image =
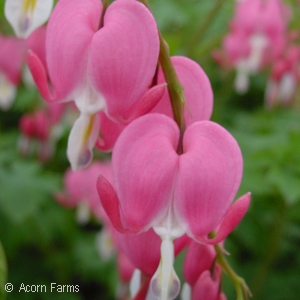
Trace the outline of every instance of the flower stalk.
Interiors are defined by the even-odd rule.
[[[214,245],[214,246],[217,256],[216,254],[216,259],[233,283],[235,287],[237,298],[237,300],[248,300],[252,295],[250,290],[245,281],[242,277],[238,276],[228,262],[224,256],[224,251],[220,244],[219,244]]]
[[[184,89],[179,80],[174,67],[171,60],[169,52],[169,48],[160,31],[159,32],[160,45],[159,62],[162,68],[167,85],[168,90],[175,122],[176,122],[180,130],[181,138],[185,130],[184,109],[185,104],[186,106],[186,101],[184,93]],[[141,4],[142,2],[150,11],[150,7],[147,0],[140,0]],[[178,153],[183,153],[181,148],[182,142],[179,142]]]

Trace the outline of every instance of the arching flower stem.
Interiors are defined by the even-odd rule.
[[[99,25],[99,29],[101,29],[104,25],[104,16],[106,11],[108,7],[108,0],[103,0],[103,7],[100,19]]]
[[[250,296],[252,298],[252,294],[244,279],[236,274],[235,272],[226,259],[224,255],[224,250],[220,244],[215,244],[214,246],[216,253],[216,260],[229,277],[230,279],[233,283],[235,287],[236,292],[237,300],[248,300]],[[214,234],[210,234],[210,236],[214,236]]]
[[[181,137],[179,143],[177,152],[180,154],[182,153],[182,139],[185,129],[184,110],[184,106],[187,104],[184,93],[184,89],[180,82],[176,73],[170,57],[168,45],[164,39],[160,31],[159,32],[160,45],[159,62],[162,68],[167,85],[168,90],[175,122],[176,122],[180,130],[180,135]],[[140,0],[141,4],[142,3],[150,10],[149,4],[147,0]]]

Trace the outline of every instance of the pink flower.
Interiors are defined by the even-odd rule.
[[[16,95],[16,90],[21,78],[21,69],[24,62],[24,51],[25,47],[24,42],[13,37],[6,37],[0,35],[0,107],[5,110],[10,108]]]
[[[188,247],[185,258],[184,263],[183,271],[186,282],[183,291],[182,295],[184,300],[215,300],[226,299],[225,294],[220,294],[221,278],[221,268],[215,260],[216,254],[213,246],[211,245],[200,244],[193,241]]]
[[[64,181],[65,191],[56,193],[55,198],[57,202],[64,206],[71,208],[78,207],[77,215],[77,219],[79,223],[86,223],[89,219],[91,211],[100,221],[106,220],[107,218],[100,203],[96,186],[97,179],[99,174],[103,173],[111,183],[112,179],[111,167],[110,162],[106,162],[94,162],[88,167],[84,169],[76,171],[73,171],[70,169],[67,170],[64,176]]]
[[[250,195],[246,194],[231,205],[239,186],[242,175],[242,158],[240,150],[235,140],[224,128],[210,121],[198,121],[188,126],[183,137],[183,153],[179,155],[176,151],[180,142],[179,129],[173,120],[163,114],[149,114],[135,120],[124,129],[115,146],[112,159],[115,190],[110,183],[100,176],[97,183],[99,195],[104,208],[116,229],[121,232],[138,234],[152,228],[162,239],[161,252],[162,262],[152,279],[152,292],[158,297],[169,297],[173,299],[179,293],[179,281],[173,269],[174,251],[172,241],[186,233],[196,241],[204,243],[217,243],[223,240],[234,228],[240,221],[244,215],[250,202]],[[220,226],[215,238],[209,239],[208,234]]]
[[[58,124],[63,114],[65,108],[64,105],[51,104],[44,109],[40,109],[31,114],[27,114],[23,115],[20,119],[19,126],[21,132],[21,136],[19,140],[19,148],[21,153],[26,156],[30,153],[30,149],[36,144],[39,158],[41,161],[45,161],[49,159],[53,154],[56,142],[59,137],[58,133],[59,129]]]
[[[102,3],[97,0],[62,0],[57,3],[49,21],[46,42],[47,66],[52,87],[48,86],[46,71],[37,56],[33,53],[29,54],[29,65],[34,78],[43,98],[50,102],[57,101],[74,100],[81,114],[71,130],[67,152],[71,165],[74,170],[81,168],[89,164],[92,158],[92,149],[96,142],[98,135],[100,122],[98,112],[105,111],[110,119],[120,123],[126,123],[152,109],[164,92],[164,85],[149,89],[156,69],[159,49],[159,43],[157,29],[154,18],[146,7],[137,1],[127,0],[114,1],[107,9],[104,18],[103,27],[99,29],[99,25],[102,11]]]
[[[173,56],[171,59],[175,69],[176,73],[181,84],[183,86],[186,99],[186,104],[184,110],[185,121],[187,126],[194,122],[202,120],[207,120],[211,117],[213,106],[213,94],[210,82],[207,76],[201,67],[195,62],[187,57],[179,56]],[[151,112],[155,112],[162,113],[172,118],[173,116],[169,94],[166,92],[158,103]],[[161,68],[159,68],[158,75],[158,83],[164,83],[165,79]]]
[[[265,101],[266,107],[270,109],[275,107],[277,105],[286,106],[291,105],[295,97],[298,83],[300,78],[299,68],[300,62],[300,48],[296,45],[291,44],[287,46],[287,48],[283,54],[279,59],[275,61],[272,67],[271,73],[267,85],[265,95]]]
[[[241,93],[247,91],[249,84],[249,75],[255,74],[278,58],[285,46],[287,25],[290,15],[288,8],[279,0],[244,0],[237,3],[234,17],[230,25],[231,31],[225,38],[223,44],[224,48],[230,59],[232,64],[237,69],[237,75],[235,83],[236,90]]]

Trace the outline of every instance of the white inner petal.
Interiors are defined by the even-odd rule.
[[[6,0],[5,5],[5,15],[7,19],[13,28],[16,36],[23,38],[27,38],[32,32],[40,26],[47,21],[51,13],[53,5],[53,0]]]
[[[109,232],[106,228],[103,228],[96,236],[96,247],[100,256],[105,260],[107,261],[108,260],[114,255],[115,249],[112,238]]]
[[[95,90],[88,81],[87,82],[81,90],[76,96],[74,100],[76,105],[80,112],[91,115],[96,113],[104,109],[106,105],[105,104],[105,99],[102,94],[96,91]]]
[[[191,286],[189,284],[185,282],[183,285],[181,293],[181,300],[191,300],[192,293]]]
[[[16,95],[16,88],[14,84],[10,82],[10,81],[6,76],[6,75],[0,72],[0,107],[4,110],[8,110],[12,105]]]
[[[76,219],[78,223],[82,225],[87,224],[90,219],[91,215],[90,210],[88,206],[85,202],[80,202],[76,209]]]
[[[296,89],[297,85],[296,79],[295,78],[292,73],[288,72],[282,76],[279,86],[279,100],[281,100],[283,104],[284,103],[291,101]]]
[[[136,296],[140,289],[141,285],[141,271],[139,269],[135,269],[131,278],[129,286],[130,294],[130,295],[132,299]]]
[[[67,154],[69,160],[74,171],[85,167],[89,165],[92,160],[93,154],[93,148],[96,142],[99,132],[99,126],[100,122],[99,117],[97,114],[92,115],[81,113],[79,117],[75,122],[71,130],[68,141]]]
[[[247,60],[248,60],[248,65],[249,71],[253,74],[259,71],[259,68],[261,64],[262,60],[263,52],[267,46],[268,44],[268,40],[266,36],[262,34],[254,34],[250,39],[250,43],[251,51],[250,55]]]

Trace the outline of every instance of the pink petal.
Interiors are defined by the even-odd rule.
[[[98,113],[100,118],[100,138],[99,136],[96,143],[96,147],[102,151],[111,151],[114,146],[115,143],[121,133],[125,127],[126,126],[115,122],[109,118],[108,118],[106,114],[103,111]]]
[[[49,88],[48,83],[47,73],[45,67],[42,62],[40,58],[34,53],[31,51],[28,52],[27,61],[28,65],[36,85],[43,99],[44,99],[49,102],[52,102],[56,100],[55,92],[54,92]]]
[[[184,91],[187,102],[185,109],[185,120],[187,126],[194,122],[202,120],[207,120],[211,118],[213,103],[213,95],[210,82],[207,76],[200,66],[195,62],[185,57],[175,56],[171,58],[179,80],[184,88]],[[161,100],[151,112],[157,112],[165,114],[172,118],[173,116],[170,99],[167,91]],[[160,67],[158,75],[158,83],[166,82],[165,81],[162,70]]]
[[[48,24],[47,31],[46,45],[47,53],[47,63],[49,72],[49,76],[56,92],[56,99],[64,99],[71,96],[71,92],[85,84],[87,77],[87,72],[88,56],[93,36],[98,29],[101,12],[101,1],[95,0],[61,0],[56,4]]]
[[[221,268],[217,265],[214,271],[214,277],[216,278],[212,278],[209,270],[203,272],[197,281],[194,287],[193,286],[192,296],[192,300],[218,300],[219,296]]]
[[[139,234],[135,235],[131,234],[125,234],[117,233],[117,242],[120,248],[131,261],[135,268],[137,268],[147,275],[152,276],[155,272],[158,266],[160,259],[160,250],[161,240],[159,236],[151,229],[146,232]]]
[[[20,80],[22,64],[24,63],[25,55],[25,50],[26,50],[25,46],[24,41],[13,37],[6,37],[0,35],[0,72],[3,72],[9,79],[13,84],[17,85]]]
[[[155,86],[150,89],[145,93],[137,104],[128,111],[128,113],[124,115],[125,119],[123,121],[126,123],[130,123],[130,122],[138,117],[143,115],[149,112],[158,104],[161,99],[163,95],[167,93],[166,84],[162,83]]]
[[[200,276],[205,270],[210,270],[211,267],[216,255],[215,251],[213,246],[209,245],[200,244],[194,241],[188,246],[184,261],[183,271],[184,277],[186,281],[189,285],[193,287],[197,280]]]
[[[217,124],[209,121],[201,121],[193,124],[187,128],[183,140],[183,153],[180,157],[179,170],[175,187],[174,198],[174,211],[177,218],[188,225],[188,230],[190,235],[199,237],[205,236],[215,229],[224,217],[232,202],[239,187],[242,175],[243,164],[241,152],[236,141],[224,128]]]
[[[246,193],[246,194],[237,199],[229,209],[226,214],[215,237],[212,239],[204,239],[206,238],[199,239],[199,241],[211,244],[214,244],[219,243],[224,240],[227,236],[240,222],[246,213],[249,207],[251,199],[251,195],[250,193]]]
[[[130,261],[127,257],[122,251],[118,251],[118,255],[117,260],[119,275],[123,283],[129,283],[134,271],[134,267]]]
[[[37,29],[25,40],[25,44],[27,49],[33,51],[39,58],[42,62],[45,67],[46,65],[46,44],[45,46],[46,40],[46,27],[44,26]]]
[[[89,67],[93,86],[104,96],[107,101],[107,112],[110,117],[121,121],[125,119],[124,114],[137,104],[137,103],[150,86],[157,64],[159,49],[159,42],[157,28],[154,18],[146,7],[138,1],[126,0],[119,0],[112,3],[107,9],[104,20],[104,27],[96,33],[92,41],[91,54],[91,58],[89,62]]]
[[[118,197],[115,192],[113,187],[112,186],[104,177],[100,175],[97,181],[97,188],[100,199],[100,200],[105,211],[111,222],[115,228],[117,230],[122,233],[129,233],[130,231],[123,226],[121,218],[120,206]]]
[[[120,136],[115,146],[112,159],[113,171],[116,191],[120,201],[120,205],[124,218],[124,223],[128,228],[139,231],[144,231],[151,227],[153,223],[164,217],[167,212],[170,202],[173,196],[174,175],[176,174],[178,166],[178,156],[176,152],[179,135],[179,129],[173,120],[161,114],[149,114],[135,120],[126,127]]]

